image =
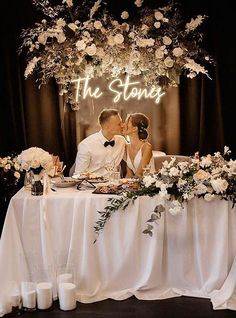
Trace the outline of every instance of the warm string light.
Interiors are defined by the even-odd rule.
[[[123,81],[119,78],[114,79],[109,83],[108,88],[111,92],[115,94],[112,102],[117,103],[122,99],[126,101],[130,100],[131,98],[139,100],[142,98],[155,100],[155,103],[159,103],[161,98],[165,93],[161,87],[156,87],[152,86],[149,88],[141,88],[135,85],[139,85],[140,83],[139,81],[131,82],[129,76],[126,76],[125,80]],[[89,97],[97,99],[101,97],[103,93],[99,87],[93,88],[89,85],[91,79],[87,76],[83,78],[79,78],[71,81],[76,84],[76,94],[75,99],[78,103],[80,96],[83,100]]]

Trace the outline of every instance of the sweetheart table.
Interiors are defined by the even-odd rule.
[[[100,215],[96,212],[103,210],[110,195],[94,194],[90,190],[80,191],[75,188],[59,189],[55,192],[42,196],[32,196],[29,191],[22,188],[10,201],[0,243],[0,314],[4,315],[4,305],[19,288],[21,281],[38,282],[50,282],[54,285],[53,292],[54,300],[57,296],[57,276],[64,273],[70,273],[76,286],[77,300],[84,303],[89,303],[111,298],[117,300],[125,299],[133,295],[139,299],[146,300],[161,299],[183,295],[210,298],[214,309],[236,309],[236,207],[232,208],[232,203],[217,199],[210,202],[195,198],[185,204],[183,214],[173,216],[168,211],[168,205],[154,229],[153,238],[141,233],[146,227],[146,222],[155,206],[155,197],[140,197],[124,211],[117,211],[110,219],[94,245],[95,234],[93,226]]]

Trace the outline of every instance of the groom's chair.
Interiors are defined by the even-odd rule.
[[[187,156],[177,155],[166,155],[164,156],[154,157],[155,167],[156,171],[158,172],[162,167],[163,162],[166,161],[170,162],[172,157],[175,157],[177,162],[183,162],[188,161],[186,162],[191,162],[191,158]]]

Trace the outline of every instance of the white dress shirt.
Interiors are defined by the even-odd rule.
[[[98,132],[93,134],[84,139],[78,146],[78,150],[76,158],[74,175],[78,175],[84,172],[88,172],[94,173],[101,176],[107,175],[107,171],[105,167],[112,162],[114,163],[114,168],[118,167],[124,155],[126,142],[123,136],[115,135],[113,139],[115,143],[113,147],[109,145],[105,148],[104,143],[108,140],[103,136],[102,131]]]

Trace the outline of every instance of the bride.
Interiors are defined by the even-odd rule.
[[[126,120],[124,126],[123,134],[128,136],[129,142],[126,146],[126,156],[125,160],[127,165],[127,172],[126,176],[127,178],[135,176],[143,176],[143,173],[147,166],[150,167],[150,172],[154,172],[154,162],[152,154],[152,145],[146,140],[148,136],[147,129],[149,125],[149,121],[148,117],[141,113],[134,113],[129,115],[128,115]]]

